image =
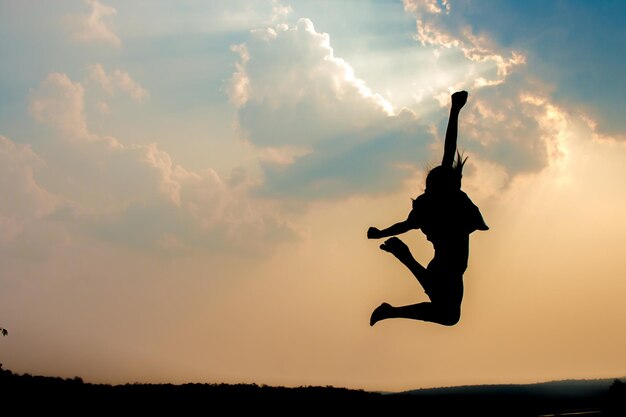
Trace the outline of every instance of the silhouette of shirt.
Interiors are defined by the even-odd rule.
[[[469,253],[469,235],[476,230],[489,230],[479,209],[462,190],[454,190],[443,193],[425,193],[413,200],[412,207],[408,219],[413,229],[420,229],[433,244],[435,251],[435,256],[428,269],[441,268],[451,272],[462,273],[466,270]]]

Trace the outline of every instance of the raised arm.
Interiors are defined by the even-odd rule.
[[[458,117],[461,109],[465,104],[467,100],[468,94],[466,91],[459,91],[451,95],[452,102],[448,124],[446,132],[444,147],[444,153],[441,166],[445,166],[452,167],[457,148],[458,121]]]

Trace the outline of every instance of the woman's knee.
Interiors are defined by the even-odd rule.
[[[438,315],[439,317],[439,323],[446,326],[453,326],[457,324],[460,320],[461,313],[460,308],[447,308],[445,309],[441,309]]]

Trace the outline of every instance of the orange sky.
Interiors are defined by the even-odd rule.
[[[608,83],[615,78],[608,53],[587,62],[588,72],[549,61],[551,46],[541,39],[553,33],[517,2],[499,4],[526,16],[537,37],[530,39],[512,27],[507,37],[489,16],[493,9],[469,9],[444,2],[339,2],[315,8],[308,3],[240,0],[177,8],[164,2],[161,8],[123,2],[66,2],[36,9],[0,0],[0,72],[8,74],[0,80],[0,192],[7,197],[0,202],[0,325],[10,333],[0,340],[0,362],[13,372],[80,378],[90,382],[252,383],[275,385],[331,385],[372,390],[397,390],[468,384],[523,383],[572,378],[614,378],[626,375],[626,314],[622,311],[626,292],[626,223],[623,218],[626,150],[623,121],[612,112],[615,96],[610,88],[584,98],[570,83],[583,77],[591,85],[602,70]],[[461,322],[453,328],[409,320],[388,320],[369,327],[370,311],[384,301],[397,305],[427,301],[423,291],[405,268],[365,235],[369,226],[385,227],[407,217],[412,199],[422,192],[426,169],[440,159],[450,91],[467,88],[471,96],[460,117],[459,145],[469,157],[462,186],[482,211],[491,230],[472,234]],[[421,232],[413,231],[403,237],[418,261],[427,264],[433,248]],[[591,26],[599,15],[576,4],[561,29],[587,15]],[[581,31],[580,48],[597,39]],[[547,17],[559,11],[546,5]]]

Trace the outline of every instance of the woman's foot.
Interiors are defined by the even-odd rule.
[[[408,247],[403,241],[396,237],[391,237],[382,244],[380,246],[381,249],[390,253],[397,257],[399,260],[403,260],[413,258]]]
[[[393,308],[390,304],[386,303],[382,303],[381,305],[374,310],[371,316],[370,321],[370,326],[372,326],[381,320],[386,319],[390,317],[390,313]]]

